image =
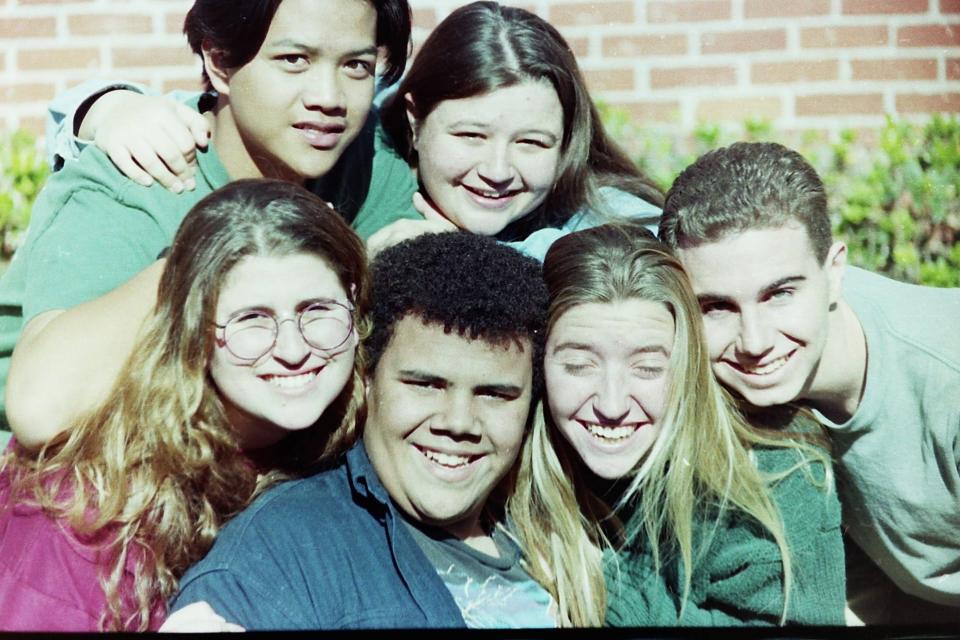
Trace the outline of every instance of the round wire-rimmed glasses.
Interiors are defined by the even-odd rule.
[[[280,324],[287,321],[295,321],[302,338],[313,349],[323,351],[333,351],[344,345],[351,338],[353,327],[353,305],[335,300],[320,299],[311,301],[293,314],[285,314],[278,319],[278,315],[266,308],[248,308],[233,312],[224,324],[213,323],[217,328],[223,331],[222,337],[217,337],[218,345],[223,346],[238,359],[252,361],[258,360],[273,349],[276,343]]]

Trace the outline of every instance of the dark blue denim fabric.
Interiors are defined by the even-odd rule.
[[[170,610],[176,610],[203,599],[225,618],[250,630],[287,629],[465,627],[456,603],[402,521],[361,445],[354,447],[339,466],[309,478],[288,482],[269,490],[224,528],[208,555],[186,573]]]

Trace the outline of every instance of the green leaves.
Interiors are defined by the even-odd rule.
[[[48,166],[34,137],[25,131],[16,131],[12,133],[0,133],[0,241],[0,257],[8,259],[19,245],[21,237],[27,226],[32,206],[49,173]]]

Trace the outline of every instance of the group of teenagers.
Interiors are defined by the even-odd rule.
[[[776,143],[739,143],[703,154],[663,194],[605,134],[573,54],[556,29],[526,10],[481,0],[456,9],[434,29],[407,68],[411,13],[405,0],[195,0],[183,30],[203,62],[204,94],[161,97],[126,82],[82,85],[54,101],[50,137],[56,168],[36,202],[26,239],[0,282],[0,354],[10,439],[0,473],[0,630],[224,630],[431,627],[528,628],[603,626],[829,625],[960,622],[960,291],[907,285],[846,265],[846,246],[832,238],[823,183],[801,155]],[[395,89],[372,107],[378,81]]]

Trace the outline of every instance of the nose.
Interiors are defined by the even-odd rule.
[[[738,342],[739,351],[753,357],[761,357],[772,349],[772,333],[768,324],[758,311],[750,308],[741,309]]]
[[[622,375],[611,371],[605,371],[602,380],[601,385],[594,396],[593,407],[594,413],[601,425],[615,425],[621,423],[626,417],[630,410],[629,401]]]
[[[514,179],[515,171],[510,156],[509,143],[500,143],[496,142],[488,145],[483,161],[478,165],[477,172],[483,180],[492,186],[506,186]]]
[[[288,366],[295,367],[303,363],[310,355],[311,349],[302,336],[294,319],[290,318],[278,322],[276,339],[272,353],[274,359],[282,362]]]
[[[327,115],[341,115],[346,111],[345,96],[341,83],[338,66],[330,64],[316,64],[310,73],[305,75],[306,84],[303,89],[302,96],[303,104],[307,109],[320,111]]]
[[[468,393],[458,393],[454,390],[448,390],[443,400],[443,406],[439,430],[445,431],[450,435],[458,437],[473,436],[479,435],[479,425],[475,414],[472,395]]]

